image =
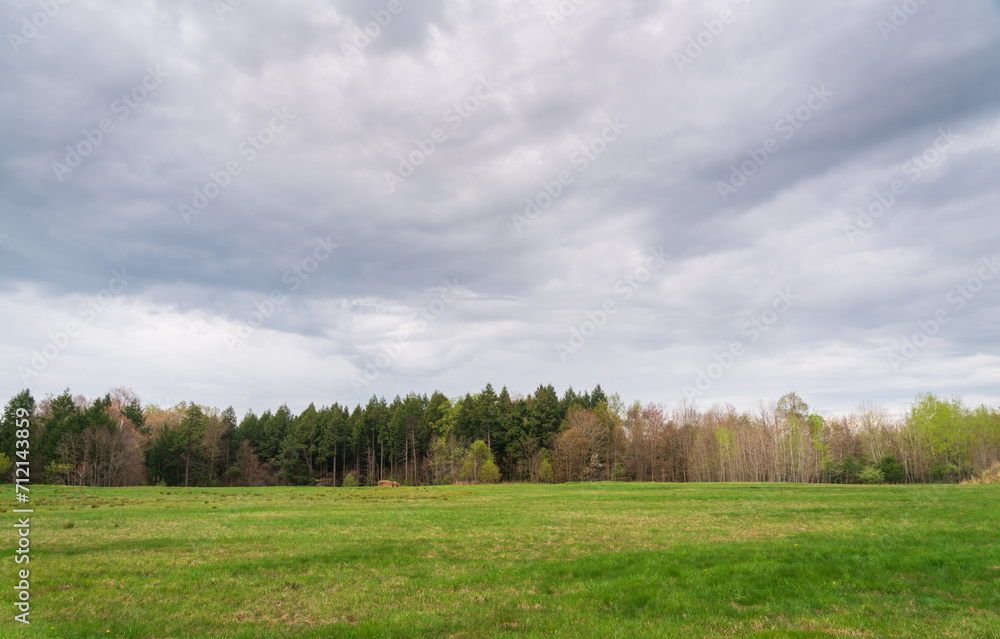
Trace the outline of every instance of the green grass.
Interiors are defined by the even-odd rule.
[[[1,637],[259,638],[568,636],[573,637],[999,637],[1000,628],[1000,486],[828,486],[773,484],[575,484],[383,489],[290,488],[214,489],[33,487],[31,628],[13,622],[14,606],[6,603],[0,625]],[[6,549],[15,546],[10,506],[0,535]],[[3,569],[12,587],[15,567],[11,556]]]

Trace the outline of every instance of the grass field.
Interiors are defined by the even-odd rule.
[[[0,637],[190,637],[415,637],[566,636],[579,637],[706,636],[805,637],[1000,637],[1000,486],[826,486],[775,484],[574,484],[376,489],[299,488],[213,489],[33,487],[31,627],[14,622],[11,602],[0,622]],[[7,601],[12,602],[15,566],[9,549],[4,569]],[[14,516],[8,507],[2,532],[4,548],[14,548]]]

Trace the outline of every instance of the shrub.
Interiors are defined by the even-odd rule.
[[[68,521],[64,522],[63,527],[66,529],[70,529],[74,527],[74,525],[75,525],[73,521]]]
[[[895,458],[891,456],[887,456],[882,458],[876,466],[882,472],[885,483],[903,483],[906,479],[906,474],[903,465],[897,462]]]
[[[859,479],[862,484],[884,484],[885,478],[882,471],[878,468],[870,466],[866,466],[859,472]]]
[[[954,482],[958,480],[961,474],[961,469],[957,466],[953,464],[946,464],[940,461],[936,461],[931,465],[929,473],[932,480],[943,482]]]
[[[551,464],[547,459],[543,459],[540,464],[538,473],[540,481],[546,483],[552,483],[554,480],[554,473]]]
[[[353,488],[358,486],[358,482],[356,477],[352,474],[348,473],[344,478],[342,484],[342,488]]]
[[[479,473],[479,480],[484,483],[497,483],[500,479],[500,473],[498,468],[492,460],[488,460],[481,466]]]

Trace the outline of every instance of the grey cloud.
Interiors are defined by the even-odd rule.
[[[632,399],[675,401],[694,370],[705,366],[782,287],[801,292],[801,300],[704,399],[751,407],[755,397],[779,395],[796,382],[809,403],[826,410],[850,409],[857,399],[904,402],[919,390],[941,389],[995,399],[997,282],[986,289],[899,375],[886,369],[884,351],[940,305],[980,256],[1000,251],[995,225],[1000,111],[1000,17],[996,4],[926,5],[886,41],[877,27],[893,3],[839,3],[791,8],[778,4],[642,2],[585,5],[552,28],[545,14],[559,3],[401,2],[402,8],[351,61],[342,48],[389,2],[303,0],[278,6],[244,3],[220,19],[210,3],[164,2],[123,7],[74,1],[15,54],[9,47],[0,61],[0,234],[0,290],[11,302],[1,310],[7,331],[0,348],[15,364],[0,372],[0,384],[10,396],[23,385],[15,370],[116,267],[137,274],[122,300],[31,384],[45,391],[131,383],[147,395],[262,408],[279,402],[354,400],[349,378],[449,277],[469,290],[371,388],[380,394],[441,389],[452,395],[493,383],[528,393],[541,382],[587,389],[597,382]],[[602,302],[648,247],[663,245],[672,260],[565,365],[553,347]],[[948,126],[968,143],[910,185],[893,209],[851,244],[842,227]],[[61,183],[51,167],[104,118],[117,118],[112,106],[158,64],[170,74]],[[233,354],[222,340],[273,290],[288,300]],[[770,136],[779,139],[780,149],[724,203],[717,187]],[[682,72],[674,59],[725,5],[737,19]],[[574,179],[538,218],[517,234],[512,218],[566,169]],[[834,94],[789,140],[776,131],[776,123],[822,85]],[[384,175],[440,128],[448,137],[391,193]],[[609,116],[630,127],[581,171],[570,158],[597,136]],[[340,247],[294,290],[285,275],[329,235]],[[241,171],[187,224],[180,211],[234,160]],[[446,117],[486,76],[498,78],[500,87],[453,129]],[[266,128],[276,107],[296,116],[250,159],[243,144]],[[4,31],[16,30],[35,5],[20,2],[0,11]],[[956,381],[933,372],[972,362],[981,368]],[[84,357],[104,345],[110,365]]]

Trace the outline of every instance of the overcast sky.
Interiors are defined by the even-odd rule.
[[[191,401],[239,410],[366,401],[368,397],[440,390],[452,397],[492,385],[530,394],[540,383],[618,391],[624,400],[675,404],[687,395],[704,409],[721,400],[745,409],[794,389],[819,413],[844,413],[869,400],[898,410],[924,390],[1000,406],[1000,2],[860,0],[792,4],[774,1],[420,0],[163,1],[5,0],[0,11],[4,40],[0,71],[0,398],[29,386],[37,398],[68,388],[92,397],[126,384],[151,404]]]

